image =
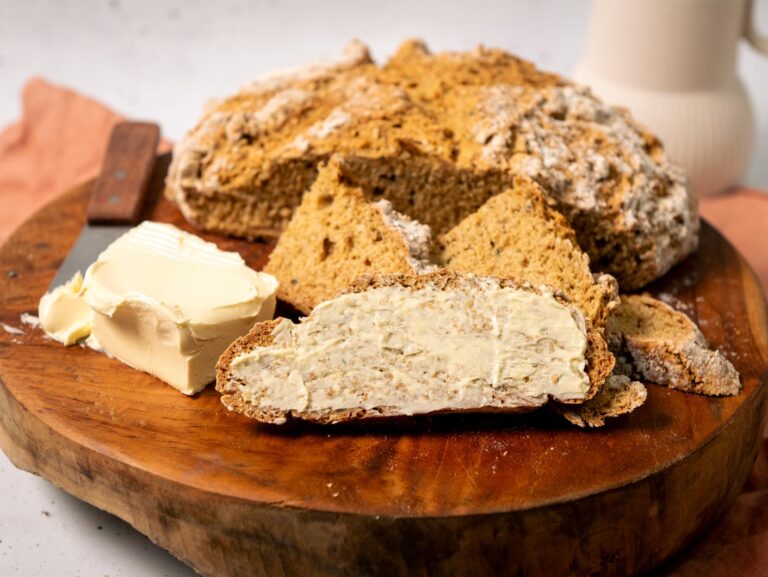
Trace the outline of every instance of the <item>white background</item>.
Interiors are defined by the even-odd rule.
[[[575,67],[585,46],[590,6],[586,0],[408,1],[347,0],[220,2],[93,0],[44,1],[0,0],[0,127],[14,121],[20,113],[20,91],[27,78],[37,75],[91,95],[130,117],[159,121],[168,138],[177,139],[194,123],[206,98],[227,94],[263,72],[335,55],[354,36],[371,45],[375,58],[384,59],[405,37],[424,37],[434,50],[471,48],[480,42],[509,50],[534,61],[543,68],[567,74]],[[119,520],[74,499],[42,480],[17,470],[0,453],[0,576],[38,576],[141,577],[194,575],[189,570]],[[754,102],[758,120],[759,146],[745,183],[768,189],[768,61],[745,46],[741,47],[739,69]],[[768,32],[768,0],[758,0],[758,21]]]

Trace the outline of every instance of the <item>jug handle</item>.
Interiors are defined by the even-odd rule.
[[[765,54],[768,54],[768,36],[762,35],[758,30],[754,20],[754,0],[748,0],[748,4],[746,12],[745,25],[745,36],[753,48]]]

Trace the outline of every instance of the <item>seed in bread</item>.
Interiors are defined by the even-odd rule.
[[[284,319],[257,324],[249,335],[234,342],[217,365],[217,387],[226,406],[261,421],[282,424],[290,417],[328,423],[358,418],[471,411],[516,412],[538,408],[552,398],[565,403],[580,403],[594,395],[613,364],[605,349],[594,345],[587,319],[563,297],[546,288],[536,288],[506,280],[444,272],[421,275],[379,275],[357,279],[347,292],[314,308],[310,315],[297,324]]]
[[[615,310],[609,321],[606,332],[610,347],[621,360],[618,364],[629,374],[647,381],[688,392],[714,396],[736,395],[741,391],[741,385],[738,373],[734,367],[719,351],[711,350],[704,336],[695,324],[683,313],[648,295],[622,295],[620,306]]]

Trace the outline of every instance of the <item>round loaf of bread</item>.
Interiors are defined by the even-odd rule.
[[[682,173],[670,164],[659,141],[636,124],[625,111],[607,106],[585,89],[500,50],[482,48],[466,53],[431,54],[421,42],[407,41],[385,65],[377,66],[361,43],[351,43],[340,60],[274,74],[242,88],[239,93],[209,106],[196,126],[176,145],[166,192],[190,221],[204,229],[245,237],[279,235],[317,175],[318,167],[336,153],[344,154],[352,183],[373,199],[387,198],[394,209],[430,226],[435,236],[445,233],[523,175],[537,182],[555,207],[566,216],[596,270],[613,274],[624,289],[634,289],[661,275],[696,248],[698,225],[695,201]]]

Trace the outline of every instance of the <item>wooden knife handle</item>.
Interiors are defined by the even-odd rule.
[[[88,222],[93,223],[138,224],[147,191],[147,184],[153,168],[159,136],[159,128],[156,124],[140,122],[121,122],[113,127],[101,171],[92,189],[87,214]]]

